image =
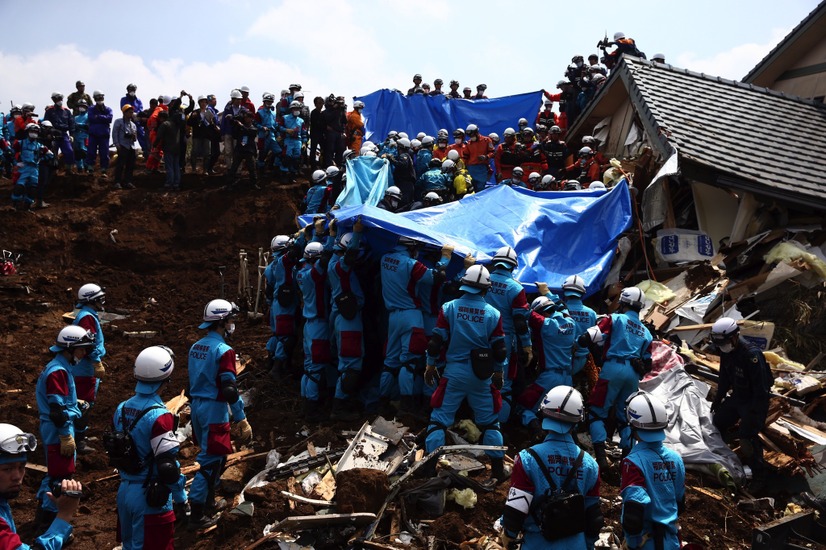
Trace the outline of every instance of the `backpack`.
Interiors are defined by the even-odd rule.
[[[581,450],[560,488],[556,486],[546,465],[533,448],[528,448],[527,452],[533,457],[546,479],[550,487],[544,494],[535,499],[531,507],[531,513],[544,538],[549,541],[554,541],[584,532],[586,528],[585,503],[584,497],[573,482],[576,472],[580,469],[585,450]]]
[[[138,451],[131,434],[138,422],[151,410],[164,408],[163,406],[155,405],[140,412],[127,428],[125,424],[125,417],[121,411],[122,432],[106,432],[103,436],[103,444],[109,458],[109,465],[126,474],[135,475],[139,474],[149,462],[144,460],[138,455]]]

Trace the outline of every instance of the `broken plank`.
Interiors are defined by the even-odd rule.
[[[286,491],[281,491],[282,495],[291,500],[316,506],[326,507],[335,506],[335,503],[324,500],[312,499],[299,495]]]
[[[25,467],[26,469],[34,471],[41,473],[47,473],[48,471],[46,466],[39,465],[37,464],[27,463]]]
[[[295,477],[290,476],[287,481],[287,487],[290,493],[295,493],[296,489],[296,482]],[[292,500],[288,500],[288,505],[291,510],[295,510],[295,502]]]
[[[722,501],[723,497],[713,492],[701,487],[693,486],[688,486],[689,488],[698,492],[713,499],[718,501]]]

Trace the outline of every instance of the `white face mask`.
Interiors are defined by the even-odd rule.
[[[58,108],[62,108],[63,104],[62,100],[61,101],[55,102],[55,107]]]
[[[235,323],[228,323],[226,326],[226,333],[228,336],[233,334],[235,330]]]
[[[293,110],[292,112],[293,116],[299,116],[300,112],[300,110]]]
[[[102,105],[104,104],[104,100],[100,99],[102,100],[95,100],[95,103],[98,105]]]
[[[730,352],[734,349],[734,345],[732,343],[728,342],[729,343],[722,344],[718,344],[718,347],[722,353],[728,353]]]
[[[28,136],[31,140],[36,140],[39,136],[39,134],[35,133],[29,133]]]
[[[461,138],[455,138],[454,141],[455,144],[459,144],[463,143],[463,139]]]

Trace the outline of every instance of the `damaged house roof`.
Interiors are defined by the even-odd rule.
[[[569,137],[588,133],[603,118],[614,114],[624,96],[628,96],[650,141],[660,154],[667,159],[675,144],[680,154],[680,165],[684,175],[696,180],[723,187],[744,190],[826,211],[826,105],[788,95],[772,90],[627,56],[624,56],[601,91],[569,131]]]

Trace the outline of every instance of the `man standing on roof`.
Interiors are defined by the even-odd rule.
[[[614,33],[614,40],[611,42],[601,41],[596,45],[600,47],[605,55],[604,59],[605,65],[611,71],[624,53],[633,56],[645,59],[645,54],[638,49],[633,39],[627,38],[623,32],[619,31]],[[609,53],[606,49],[612,45],[616,46],[615,50]]]
[[[364,121],[361,113],[364,108],[364,103],[357,99],[353,104],[353,111],[347,114],[346,134],[347,136],[347,147],[351,150],[356,151],[360,151],[362,145],[365,128],[364,127]]]

